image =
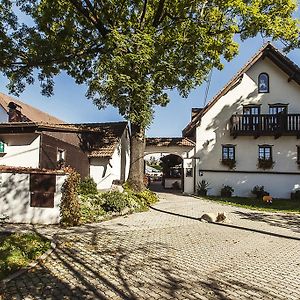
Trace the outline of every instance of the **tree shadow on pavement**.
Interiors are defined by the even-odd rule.
[[[142,234],[138,231],[113,231],[96,225],[73,228],[59,233],[56,237],[57,248],[48,259],[35,268],[6,284],[0,292],[0,299],[6,300],[19,299],[122,299],[174,299],[178,298],[193,299],[199,299],[199,294],[209,299],[233,299],[228,296],[237,289],[241,292],[250,290],[254,293],[263,293],[263,290],[258,290],[251,286],[247,286],[242,282],[230,283],[230,278],[217,279],[216,277],[207,277],[201,270],[187,267],[187,265],[180,264],[173,255],[176,250],[166,243],[143,241],[137,239],[137,235]]]
[[[283,238],[287,239],[298,240],[300,241],[300,237],[291,236],[277,233],[263,230],[260,230],[255,228],[251,228],[243,226],[239,226],[230,224],[222,223],[212,222],[208,224],[219,226],[241,230],[253,232],[261,234],[263,234],[275,237]],[[200,218],[184,215],[168,211],[162,210],[152,206],[150,206],[150,208],[156,211],[172,215],[176,216],[181,217],[192,219],[197,221],[201,221]],[[238,213],[240,212],[235,212]]]
[[[247,212],[235,211],[234,214],[238,215],[243,219],[267,223],[269,225],[288,229],[294,232],[300,233],[300,215],[296,214],[289,214],[271,213],[273,214],[258,212]]]

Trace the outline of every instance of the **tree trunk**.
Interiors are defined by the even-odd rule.
[[[130,165],[128,181],[129,185],[136,191],[142,191],[145,189],[144,180],[144,161],[145,139],[145,129],[140,126],[135,124],[131,124],[131,137],[130,142],[131,146],[130,155]]]

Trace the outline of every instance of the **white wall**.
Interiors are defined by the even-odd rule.
[[[90,158],[90,177],[92,177],[96,183],[98,189],[110,189],[112,185],[113,180],[122,180],[126,181],[128,177],[130,164],[130,144],[129,135],[126,129],[118,146],[116,148],[111,158]]]
[[[108,158],[90,158],[90,175],[96,183],[98,189],[110,189],[113,180],[121,180],[121,149],[120,145],[119,145],[110,159]]]
[[[0,123],[4,123],[8,122],[8,115],[6,111],[4,110],[2,106],[0,106]]]
[[[12,166],[19,167],[27,167],[38,168],[39,166],[40,135],[28,134],[24,134],[20,135],[16,134],[12,134],[10,135],[1,135],[0,138],[2,140],[5,142],[5,152],[6,154],[0,157],[0,165]]]
[[[190,194],[194,193],[194,175],[195,177],[194,170],[194,163],[193,159],[185,159],[183,160],[184,174],[184,193]],[[187,172],[187,168],[192,168],[192,177],[188,177],[186,176]]]
[[[251,192],[254,186],[258,185],[260,186],[264,186],[265,191],[269,192],[272,197],[277,198],[290,198],[290,193],[296,190],[300,189],[300,174],[298,175],[266,174],[245,173],[225,172],[227,173],[207,172],[204,171],[202,177],[200,177],[200,180],[204,179],[210,184],[209,186],[208,195],[220,195],[220,191],[223,185],[228,185],[234,188],[233,196],[250,197],[255,197]]]
[[[50,208],[30,207],[30,192],[29,188],[30,180],[30,174],[6,173],[0,173],[0,215],[4,214],[9,217],[8,222],[15,223],[49,224],[58,224],[60,220],[60,211],[59,207],[61,199],[61,188],[66,178],[66,175],[56,175],[56,192],[54,196],[54,208]]]
[[[267,58],[263,60],[260,60],[243,75],[242,81],[229,91],[214,104],[202,118],[200,124],[196,130],[196,152],[195,157],[197,157],[197,182],[203,179],[199,174],[199,170],[221,170],[228,171],[228,167],[221,165],[222,153],[222,144],[231,144],[235,145],[236,163],[235,171],[248,171],[259,172],[256,176],[270,182],[273,175],[259,173],[264,171],[257,168],[258,154],[258,145],[265,144],[273,145],[273,159],[275,162],[274,168],[266,171],[274,172],[291,172],[300,173],[296,162],[297,158],[297,147],[300,143],[296,136],[282,136],[276,139],[272,136],[261,136],[255,139],[253,136],[239,136],[235,139],[230,136],[229,127],[230,118],[234,113],[242,114],[244,104],[261,104],[261,114],[269,114],[269,104],[280,103],[284,103],[289,104],[288,109],[288,113],[300,113],[300,104],[299,100],[300,90],[300,86],[293,81],[288,82],[288,76],[283,72]],[[263,72],[269,73],[270,82],[270,93],[261,94],[257,92],[257,81],[258,75]],[[290,184],[285,180],[277,182],[282,190],[290,190],[292,185],[297,184],[294,180],[297,176],[287,178],[294,178]],[[224,172],[226,173],[212,174],[218,178],[223,178],[224,184],[227,177],[239,179],[241,175],[237,173],[234,178],[231,172]],[[248,183],[247,189],[252,189],[253,186],[259,184],[259,180],[249,180],[245,181],[244,187]],[[238,184],[233,181],[231,186],[235,187]],[[287,175],[278,175],[278,178]],[[217,185],[223,185],[219,181]]]

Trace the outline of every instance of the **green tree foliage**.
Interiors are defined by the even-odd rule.
[[[87,87],[87,97],[92,99],[100,109],[110,104],[118,108],[121,115],[131,122],[132,136],[132,160],[130,174],[131,183],[138,189],[142,189],[143,152],[145,128],[149,125],[153,117],[153,105],[166,106],[170,100],[166,91],[176,88],[182,96],[186,97],[192,88],[202,83],[211,68],[222,69],[221,59],[231,60],[238,53],[238,45],[234,40],[234,35],[239,34],[242,40],[254,36],[258,33],[274,39],[281,39],[289,49],[299,44],[299,32],[298,21],[291,17],[296,8],[296,0],[234,0],[230,1],[218,0],[106,0],[22,0],[16,1],[13,8],[10,0],[0,0],[0,54],[1,58],[0,69],[9,80],[10,91],[17,93],[22,92],[27,84],[33,83],[35,73],[40,81],[43,95],[53,94],[53,77],[64,70],[79,84],[85,83]],[[18,24],[16,16],[11,10],[16,7],[23,13],[30,16],[33,21],[28,24]]]

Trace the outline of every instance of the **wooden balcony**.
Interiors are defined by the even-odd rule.
[[[283,135],[297,136],[297,138],[300,138],[300,114],[282,114],[272,115],[268,114],[252,115],[240,115],[236,114],[231,116],[230,123],[230,132],[231,136],[235,137],[240,136],[253,136],[256,138],[260,136],[273,136],[277,138]]]

